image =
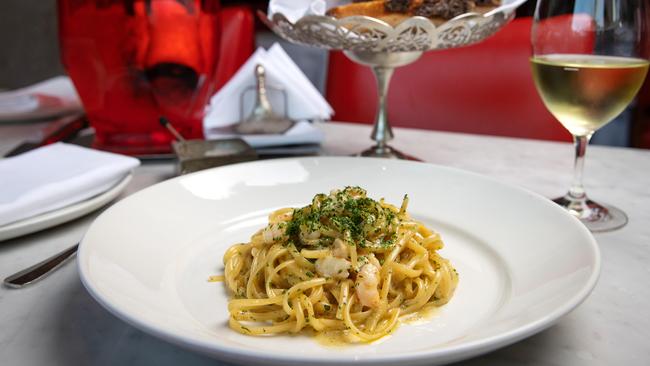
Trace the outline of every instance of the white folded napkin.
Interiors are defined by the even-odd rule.
[[[254,103],[255,91],[244,93],[256,85],[255,74],[255,68],[259,63],[265,67],[267,84],[272,87],[280,87],[286,91],[288,111],[284,111],[283,104],[277,102],[283,98],[275,98],[271,100],[275,111],[280,114],[285,113],[292,119],[297,121],[314,119],[323,120],[329,119],[333,113],[332,108],[280,45],[276,43],[267,51],[262,48],[258,49],[225,86],[211,98],[210,105],[204,121],[204,132],[207,139],[215,139],[233,135],[223,132],[224,128],[235,124],[249,115]],[[289,139],[295,143],[310,143],[314,140],[314,136],[322,136],[317,129],[309,124],[298,124],[283,135],[268,135],[251,138],[240,136],[249,141],[255,141],[253,146],[261,141],[263,146],[284,145]],[[304,137],[311,141],[300,141],[300,136],[306,132],[311,132]],[[247,107],[242,116],[240,103]],[[294,131],[298,127],[299,134]]]
[[[23,88],[4,92],[0,92],[0,118],[3,119],[37,118],[45,115],[58,114],[82,110],[80,99],[73,84],[67,76],[58,76]]]
[[[10,158],[0,159],[0,220],[0,226],[64,207],[85,200],[109,190],[140,164],[138,159],[62,143],[56,143]]]
[[[289,21],[294,22],[306,15],[323,15],[330,6],[341,1],[329,0],[330,1],[322,0],[270,0],[269,5],[268,14],[271,15],[277,13],[282,13]]]
[[[252,148],[259,148],[288,145],[309,144],[319,144],[323,141],[324,135],[323,131],[316,127],[311,123],[307,121],[299,121],[283,134],[259,134],[241,135],[224,132],[213,132],[205,137],[209,139],[222,139],[236,137],[243,138]]]

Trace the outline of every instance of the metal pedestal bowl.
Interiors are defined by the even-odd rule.
[[[294,22],[289,21],[282,13],[268,15],[260,13],[260,18],[277,34],[290,42],[333,50],[342,50],[346,56],[355,62],[368,66],[372,69],[377,81],[379,102],[375,123],[371,137],[376,144],[359,155],[395,158],[410,158],[387,144],[394,137],[387,116],[386,98],[391,78],[396,68],[407,65],[418,60],[425,51],[453,48],[477,43],[492,35],[514,18],[516,8],[527,0],[503,0],[503,5],[487,13],[466,13],[437,26],[427,18],[415,16],[407,19],[394,27],[381,20],[365,16],[355,16],[339,19],[333,17],[320,15],[307,15]]]

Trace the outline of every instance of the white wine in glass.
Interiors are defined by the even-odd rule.
[[[606,231],[620,228],[628,222],[624,212],[612,206],[598,204],[588,199],[582,184],[582,176],[586,146],[594,132],[617,117],[632,101],[643,84],[650,64],[645,57],[648,43],[646,1],[640,0],[538,0],[532,34],[533,55],[531,62],[533,77],[539,93],[548,109],[573,136],[576,150],[574,179],[567,195],[554,200],[580,219],[591,231]]]

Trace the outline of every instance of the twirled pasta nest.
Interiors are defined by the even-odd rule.
[[[307,328],[319,332],[337,331],[343,333],[347,342],[370,342],[393,332],[403,316],[446,304],[454,293],[458,280],[458,274],[449,261],[436,253],[444,246],[440,236],[407,214],[408,196],[404,197],[400,208],[368,197],[364,189],[355,186],[328,193],[315,195],[310,205],[298,209],[284,208],[270,214],[268,225],[254,234],[249,242],[234,245],[224,254],[225,282],[233,297],[229,303],[230,327],[244,334],[259,335],[289,332],[295,333]]]

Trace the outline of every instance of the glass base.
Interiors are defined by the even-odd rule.
[[[373,157],[379,157],[383,158],[396,159],[418,161],[422,161],[422,160],[410,155],[404,153],[388,145],[376,145],[361,152],[356,156]]]
[[[626,214],[621,210],[613,206],[600,204],[588,199],[577,199],[567,194],[567,195],[553,200],[554,202],[568,210],[572,215],[576,217],[592,232],[603,232],[615,230],[621,228],[627,224],[628,218]]]

